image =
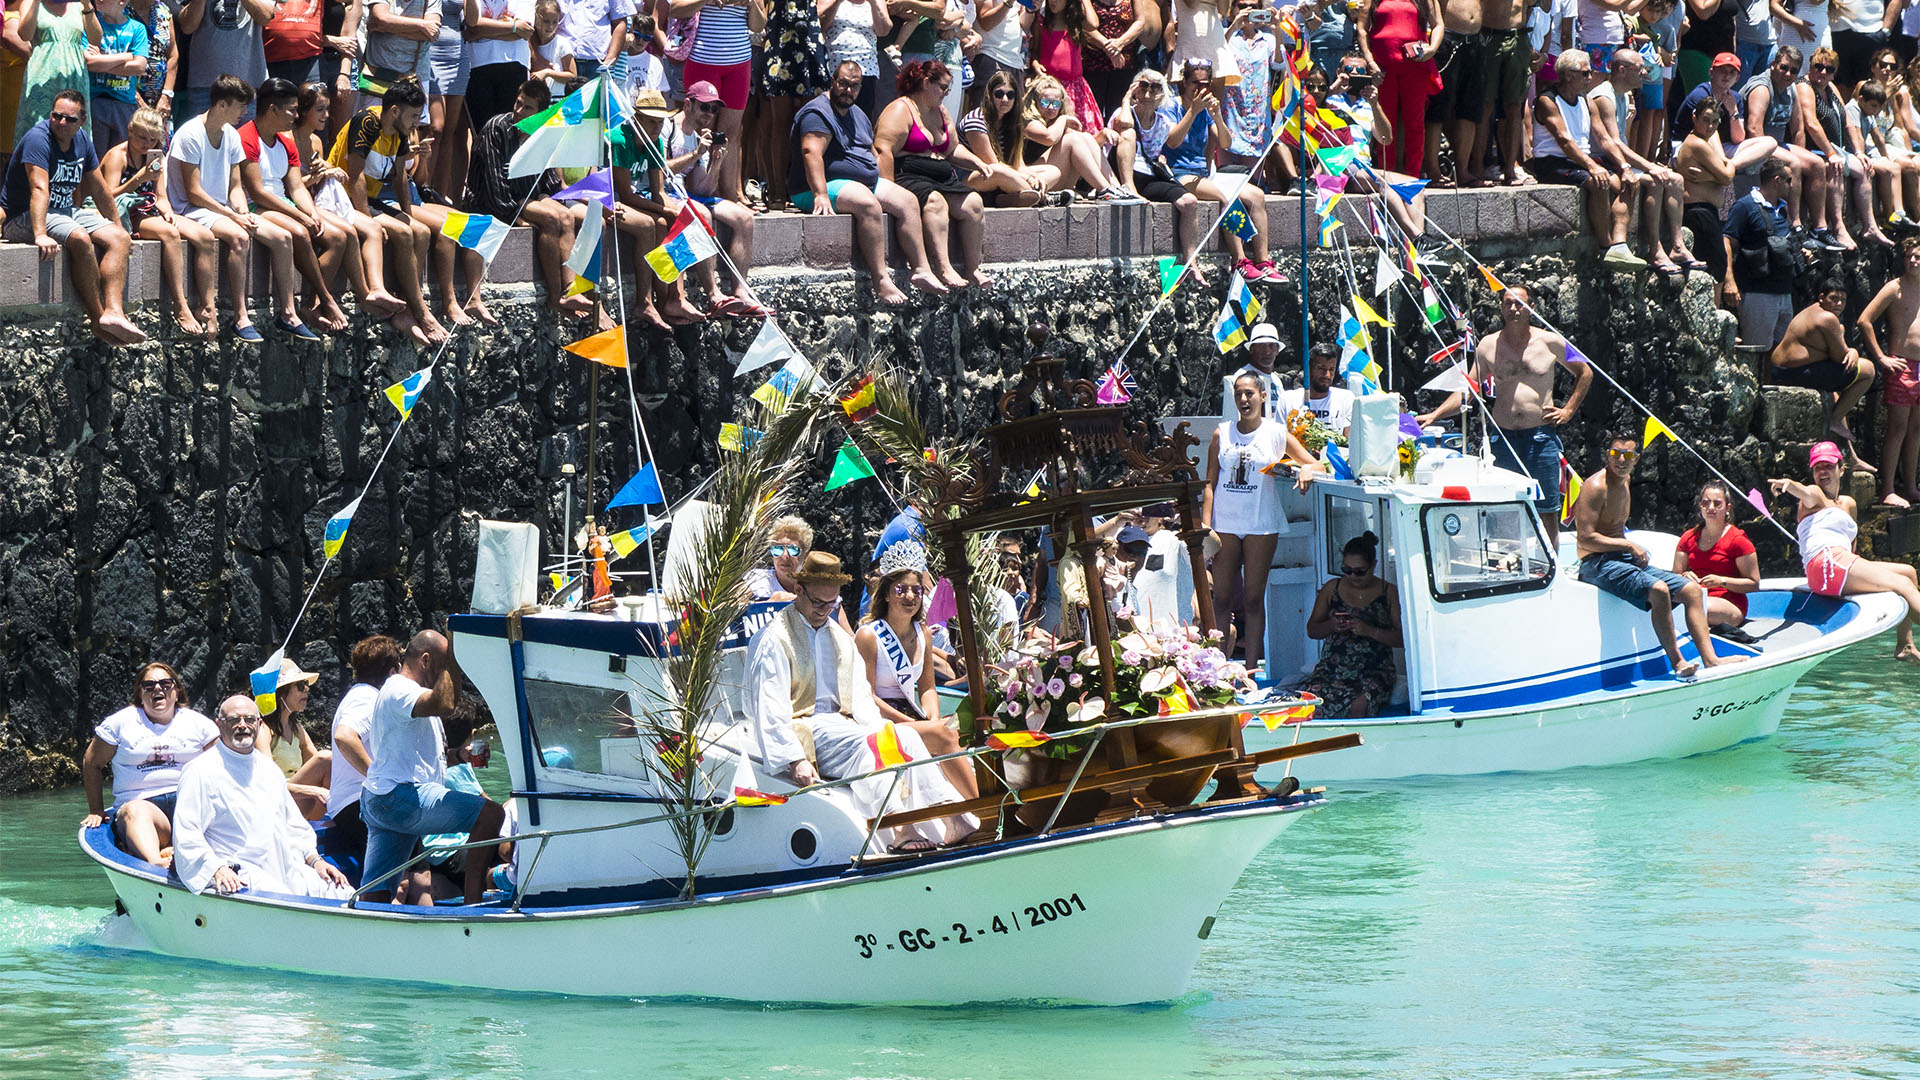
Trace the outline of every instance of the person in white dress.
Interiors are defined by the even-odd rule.
[[[1212,564],[1212,596],[1215,621],[1224,628],[1238,594],[1243,617],[1238,628],[1249,670],[1262,660],[1265,629],[1265,585],[1285,517],[1281,502],[1280,474],[1284,458],[1296,463],[1296,486],[1303,492],[1320,466],[1283,424],[1268,417],[1265,383],[1253,375],[1240,375],[1233,384],[1238,419],[1218,425],[1207,449],[1207,481],[1203,496],[1201,525],[1213,532],[1220,546]]]
[[[199,894],[212,888],[224,895],[246,890],[302,896],[339,897],[351,889],[343,875],[316,852],[316,835],[294,802],[281,771],[269,755],[255,752],[262,719],[252,698],[236,694],[223,701],[218,711],[219,742],[182,769],[174,824],[175,870],[188,889]]]
[[[857,667],[858,653],[851,636],[833,620],[841,601],[839,589],[852,582],[835,555],[811,551],[795,576],[799,587],[794,602],[754,636],[748,646],[746,662],[749,683],[753,688],[751,731],[753,752],[768,770],[803,787],[828,780],[860,776],[887,765],[932,756],[913,728],[888,722],[879,712],[869,684]],[[904,768],[894,772],[868,776],[845,786],[861,814],[870,817],[959,801],[959,794],[939,769]],[[897,853],[923,852],[971,833],[978,822],[968,814],[900,827],[889,840]],[[805,724],[812,743],[812,761],[795,725]]]
[[[876,567],[880,579],[871,591],[869,610],[854,638],[881,715],[898,726],[912,728],[934,756],[954,753],[961,749],[957,731],[941,716],[934,684],[934,665],[929,662],[929,634],[925,622],[926,603],[931,587],[925,547],[915,540],[903,540],[888,547]],[[942,770],[963,798],[972,799],[979,791],[970,761],[957,759],[942,763]]]

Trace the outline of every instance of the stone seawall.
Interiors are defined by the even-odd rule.
[[[324,343],[155,342],[137,349],[102,350],[61,302],[65,274],[15,245],[0,246],[0,342],[13,359],[0,374],[0,407],[7,419],[0,451],[0,792],[71,782],[91,724],[127,702],[134,665],[151,657],[175,664],[203,709],[284,637],[319,566],[321,525],[364,484],[397,416],[379,391],[424,364],[427,357],[368,320]],[[341,557],[324,576],[289,653],[322,676],[308,721],[321,731],[341,690],[344,652],[366,632],[407,633],[466,605],[478,519],[532,520],[553,549],[561,515],[560,466],[581,461],[588,411],[586,365],[558,347],[582,333],[548,319],[532,290],[524,229],[494,266],[491,302],[503,325],[463,335],[449,351],[362,505]],[[760,264],[754,282],[796,344],[830,376],[881,363],[911,373],[933,430],[977,429],[1024,354],[1027,325],[1045,323],[1081,373],[1096,376],[1159,295],[1154,255],[1172,250],[1166,208],[1076,208],[992,213],[987,248],[1000,284],[994,290],[876,312],[865,279],[846,270],[846,219],[770,218],[760,225]],[[1435,195],[1432,216],[1509,280],[1533,283],[1538,306],[1602,365],[1744,486],[1799,468],[1822,423],[1812,392],[1760,387],[1755,364],[1732,349],[1732,317],[1710,309],[1711,283],[1698,274],[1684,289],[1655,275],[1605,272],[1583,237],[1572,190]],[[756,323],[721,322],[635,339],[632,374],[668,495],[676,497],[715,466],[717,431],[759,379],[732,379],[732,358],[752,339]],[[1210,335],[1227,273],[1214,259],[1208,288],[1182,288],[1129,357],[1145,402],[1162,414],[1202,414],[1217,406],[1222,359]],[[893,510],[876,484],[819,493],[834,446],[820,445],[807,510],[827,550],[861,552]],[[1704,470],[1666,446],[1641,465],[1636,523],[1681,526]],[[595,506],[634,469],[637,451],[619,373],[602,371]],[[1569,455],[1584,472],[1598,467],[1591,440],[1609,424],[1641,424],[1632,407],[1600,383],[1568,433]],[[1432,375],[1415,305],[1396,303],[1391,386],[1416,386]],[[1313,327],[1328,334],[1350,289],[1330,252],[1310,256]],[[1466,263],[1435,275],[1484,331],[1494,326],[1493,296]],[[1300,320],[1297,290],[1266,289],[1270,316],[1291,343]],[[1300,236],[1297,202],[1271,199],[1275,233],[1289,246]],[[136,257],[135,294],[150,299],[158,280],[150,250]],[[1790,572],[1784,546],[1753,530],[1772,572]],[[1298,250],[1276,245],[1276,260],[1298,279]],[[138,317],[152,331],[164,320],[150,305]],[[1355,264],[1370,283],[1373,255],[1362,251]]]

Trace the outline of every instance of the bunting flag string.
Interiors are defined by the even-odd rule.
[[[628,362],[625,329],[623,324],[564,346],[565,350],[588,360],[611,367],[625,368]]]
[[[360,504],[362,497],[356,497],[326,521],[323,533],[323,554],[326,559],[333,559],[341,549],[352,519]]]
[[[491,263],[510,231],[510,225],[489,215],[449,211],[441,229],[442,234],[454,240],[459,246],[477,251],[485,262]]]
[[[607,511],[624,506],[645,506],[666,503],[654,464],[649,461],[641,466],[638,472],[627,482],[620,489],[606,505]]]

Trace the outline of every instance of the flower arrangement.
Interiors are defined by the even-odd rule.
[[[1329,443],[1343,446],[1347,445],[1346,437],[1337,432],[1309,410],[1301,407],[1292,411],[1287,420],[1289,431],[1310,452],[1318,456]]]
[[[1414,481],[1417,464],[1423,452],[1414,438],[1403,438],[1398,447],[1398,463],[1400,476],[1408,482]]]
[[[1085,740],[1050,738],[1055,733],[1095,723],[1105,717],[1134,718],[1158,712],[1183,712],[1199,707],[1231,704],[1238,691],[1254,689],[1244,665],[1228,660],[1219,647],[1219,630],[1204,638],[1197,628],[1130,632],[1115,642],[1115,693],[1111,703],[1100,697],[1100,660],[1096,645],[1031,641],[994,669],[999,701],[989,722],[989,732],[1005,746],[1031,746],[1050,756],[1064,758],[1082,748]]]

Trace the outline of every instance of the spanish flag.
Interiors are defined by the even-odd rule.
[[[775,806],[783,804],[789,800],[787,796],[765,793],[749,788],[745,788],[736,786],[733,790],[734,801],[739,806]]]
[[[1297,724],[1310,719],[1314,716],[1316,705],[1310,702],[1303,704],[1298,704],[1282,709],[1260,715],[1261,720],[1270,732],[1279,726]]]
[[[888,722],[878,731],[868,737],[867,741],[874,758],[874,768],[879,769],[904,764],[913,760],[904,750],[899,741],[898,731],[894,723]]]
[[[851,385],[848,391],[839,400],[839,404],[850,421],[857,424],[875,415],[877,408],[872,376],[864,376]]]
[[[1051,741],[1051,737],[1042,731],[1016,731],[996,732],[988,736],[986,744],[990,749],[1005,750],[1036,747]]]
[[[1159,714],[1163,716],[1183,714],[1195,710],[1195,703],[1183,682],[1175,682],[1161,700]]]

